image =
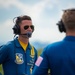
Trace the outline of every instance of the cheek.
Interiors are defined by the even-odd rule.
[[[25,31],[24,27],[21,27],[20,30],[21,33],[25,32]]]

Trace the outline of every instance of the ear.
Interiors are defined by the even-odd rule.
[[[62,32],[66,32],[66,30],[62,21],[61,19],[57,24],[58,26],[59,31]]]
[[[11,29],[13,29],[13,33],[17,35],[20,34],[20,26],[18,25],[13,25],[15,26]]]

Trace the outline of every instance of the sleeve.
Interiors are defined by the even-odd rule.
[[[4,46],[0,47],[0,64],[2,64],[7,58],[8,53],[8,49],[7,46],[3,45]]]
[[[42,56],[39,56],[35,64],[35,67],[34,67],[32,75],[47,75],[48,73],[49,64],[46,52],[46,48],[45,48],[41,55]]]

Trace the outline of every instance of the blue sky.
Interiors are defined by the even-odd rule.
[[[14,27],[13,18],[21,15],[27,15],[31,16],[33,23],[34,27],[35,25],[35,30],[32,36],[32,38],[30,38],[30,41],[36,41],[36,40],[44,42],[53,42],[61,40],[65,35],[65,33],[60,33],[56,24],[61,18],[61,16],[63,12],[62,10],[70,8],[75,8],[75,0],[0,0],[0,42],[3,42],[4,43],[13,39],[14,37],[13,31],[12,29],[13,25]]]

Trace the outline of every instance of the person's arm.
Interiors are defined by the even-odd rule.
[[[3,45],[4,46],[0,47],[0,64],[1,64],[6,60],[8,52],[7,46]]]
[[[45,49],[42,54],[43,55],[39,56],[35,64],[35,67],[34,67],[32,75],[48,75],[48,70],[49,66],[48,62],[49,64],[48,59],[48,58],[45,51],[47,50]]]

